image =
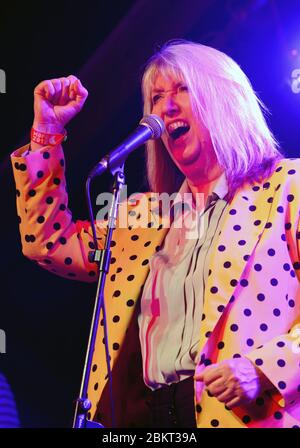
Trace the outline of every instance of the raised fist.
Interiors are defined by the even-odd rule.
[[[38,84],[34,91],[34,120],[33,127],[38,130],[47,132],[50,128],[54,132],[61,132],[65,126],[82,108],[88,95],[88,91],[82,85],[79,79],[72,75],[56,79],[46,80]]]

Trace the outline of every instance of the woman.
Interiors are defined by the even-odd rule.
[[[300,392],[299,355],[295,349],[299,331],[299,214],[300,199],[296,179],[299,161],[283,160],[262,113],[263,106],[256,96],[246,76],[232,59],[215,49],[191,42],[177,41],[166,45],[148,61],[143,78],[144,114],[155,113],[164,121],[166,129],[160,141],[148,143],[147,154],[148,180],[153,193],[191,193],[193,206],[187,213],[201,228],[196,237],[190,238],[185,224],[177,226],[178,213],[174,209],[171,228],[153,224],[161,218],[152,206],[149,218],[138,197],[124,206],[128,212],[129,227],[115,229],[110,271],[105,293],[118,426],[211,427],[286,427],[296,426],[300,415],[299,398]],[[74,76],[41,82],[35,89],[35,113],[31,145],[17,150],[12,156],[18,192],[17,203],[24,254],[55,274],[94,282],[98,268],[87,259],[92,235],[88,222],[73,222],[67,206],[61,142],[65,136],[64,126],[82,109],[88,92]],[[92,402],[91,417],[110,427],[103,333],[100,324],[89,387],[89,398]],[[97,223],[98,239],[103,241],[105,226]],[[146,215],[148,224],[145,229],[137,225]],[[146,401],[150,405],[152,420],[150,418]],[[154,201],[149,193],[149,205]]]

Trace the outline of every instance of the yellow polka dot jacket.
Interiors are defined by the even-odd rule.
[[[300,300],[299,293],[300,263],[299,259],[300,237],[300,160],[284,159],[278,163],[271,176],[260,183],[244,187],[237,192],[224,212],[220,232],[215,239],[210,255],[210,269],[205,291],[204,306],[200,335],[198,373],[209,364],[235,357],[246,356],[260,369],[275,386],[273,392],[267,391],[250,404],[229,410],[204,390],[200,381],[195,386],[195,412],[198,427],[300,427]],[[158,215],[147,211],[146,218],[144,208],[138,200],[128,204],[128,227],[115,229],[111,250],[112,256],[105,292],[110,352],[112,356],[113,378],[117,425],[121,427],[148,426],[149,422],[146,388],[143,383],[137,319],[141,292],[149,270],[149,259],[163,242],[167,229],[158,223]],[[89,261],[88,254],[93,247],[92,233],[88,221],[73,221],[68,206],[62,147],[58,146],[22,155],[27,146],[13,152],[12,160],[17,190],[17,207],[24,255],[37,262],[44,269],[66,278],[89,282],[96,281],[97,266]],[[109,427],[111,423],[102,326],[100,322],[89,387],[89,397],[92,403],[91,418]],[[99,244],[103,239],[105,227],[97,223],[97,233]],[[147,219],[148,225],[139,228],[138,220]]]

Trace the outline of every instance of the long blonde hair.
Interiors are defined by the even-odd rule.
[[[233,192],[246,181],[251,182],[258,181],[269,174],[273,168],[276,161],[282,158],[277,141],[268,127],[263,112],[267,113],[267,109],[255,93],[247,77],[236,62],[222,52],[213,48],[193,42],[180,40],[167,43],[156,53],[151,57],[146,66],[142,80],[142,91],[144,103],[144,115],[151,113],[152,105],[151,93],[158,73],[165,75],[172,75],[184,81],[188,88],[192,107],[196,118],[203,123],[209,131],[218,162],[224,168],[230,191]],[[147,142],[147,173],[149,185],[152,191],[172,193],[176,191],[183,180],[183,176],[171,159],[161,140]]]

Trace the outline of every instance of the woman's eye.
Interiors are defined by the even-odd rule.
[[[184,91],[188,91],[188,89],[186,85],[182,85],[178,87],[178,91],[180,92]]]
[[[158,102],[161,97],[161,95],[157,95],[159,94],[155,95],[152,99],[152,103],[155,104]]]

